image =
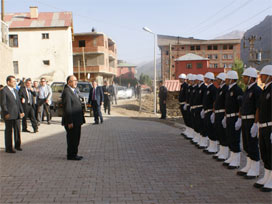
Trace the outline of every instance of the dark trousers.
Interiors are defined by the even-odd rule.
[[[237,131],[235,129],[235,124],[238,118],[238,116],[234,116],[236,117],[231,117],[227,118],[226,124],[227,123],[226,133],[228,140],[228,144],[230,151],[234,152],[235,153],[239,153],[241,151],[240,148],[240,137],[241,129]]]
[[[41,122],[42,120],[42,116],[45,112],[47,118],[47,122],[51,121],[50,120],[50,110],[49,110],[50,108],[48,104],[47,103],[43,103],[43,104],[38,105],[38,119],[37,117],[38,122]]]
[[[261,157],[264,163],[264,168],[270,170],[272,170],[272,164],[271,166],[272,158],[272,146],[270,137],[272,129],[271,125],[270,127],[260,128],[259,131],[259,139],[260,149]]]
[[[189,127],[188,122],[187,110],[185,110],[183,109],[184,105],[180,105],[180,109],[183,117],[184,123],[185,125]]]
[[[188,105],[186,112],[187,122],[187,126],[191,128],[192,128],[191,117],[191,113],[190,108]]]
[[[191,124],[191,128],[193,128],[196,133],[197,131],[197,127],[195,115],[195,111],[196,110],[192,109],[190,111],[190,118]]]
[[[212,111],[211,111],[207,113],[206,113],[204,118],[204,122],[206,131],[207,134],[209,139],[213,141],[216,141],[215,131],[212,123],[211,122],[210,118],[212,113]]]
[[[104,102],[104,106],[105,114],[108,109],[108,114],[110,114],[111,108],[111,104],[110,99],[106,99]]]
[[[78,152],[78,147],[80,142],[81,130],[81,125],[79,126],[74,126],[73,128],[69,129],[68,126],[65,126],[66,133],[67,145],[67,158],[71,158],[77,156]]]
[[[22,128],[23,130],[27,130],[27,118],[29,118],[31,122],[32,126],[34,130],[37,129],[37,120],[36,120],[34,108],[30,105],[26,104],[24,107],[24,111],[25,115],[22,120]]]
[[[202,135],[203,136],[207,136],[206,129],[204,124],[204,120],[201,118],[200,113],[202,110],[202,108],[198,108],[194,109],[195,120],[194,123],[196,123],[196,132]]]
[[[113,105],[113,101],[115,101],[115,105],[117,105],[117,98],[116,94],[115,94],[111,96],[111,101]]]
[[[215,121],[214,125],[215,135],[216,140],[218,140],[220,144],[220,145],[224,146],[228,146],[228,140],[226,134],[226,130],[227,129],[223,128],[222,121],[224,117],[225,113],[215,113]]]
[[[100,122],[103,122],[103,116],[102,116],[100,104],[97,104],[97,101],[92,101],[92,105],[94,117],[96,123],[99,123],[99,119],[100,117]]]
[[[8,151],[12,150],[12,131],[14,134],[14,138],[15,148],[20,148],[21,144],[20,131],[20,119],[15,119],[17,120],[5,120],[5,147],[6,151]],[[13,132],[12,130],[13,128]]]
[[[259,151],[258,139],[257,137],[253,138],[251,137],[251,133],[250,133],[252,125],[253,125],[254,121],[254,119],[244,119],[246,120],[242,120],[242,134],[243,144],[243,148],[249,158],[255,161],[259,161],[260,160]]]
[[[159,104],[160,106],[161,118],[166,118],[166,103],[163,103],[163,101],[160,101]]]

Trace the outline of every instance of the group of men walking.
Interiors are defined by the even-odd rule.
[[[13,153],[17,152],[13,149],[12,138],[12,133],[14,133],[14,146],[17,151],[22,151],[21,144],[20,129],[20,119],[22,119],[22,132],[30,132],[27,128],[27,119],[29,118],[31,122],[33,129],[34,133],[38,132],[38,127],[43,119],[43,114],[47,114],[47,123],[50,124],[50,113],[49,106],[52,94],[51,88],[47,85],[45,79],[41,77],[40,86],[37,81],[37,83],[32,83],[31,79],[27,79],[20,84],[20,88],[16,83],[16,80],[14,76],[8,76],[6,80],[7,85],[1,90],[0,99],[2,119],[5,121],[5,149],[7,153]]]
[[[260,78],[264,86],[263,90],[259,87],[256,81],[258,77],[256,69],[251,67],[245,69],[242,75],[243,81],[246,86],[245,92],[237,85],[238,75],[236,71],[230,71],[226,73],[220,73],[215,77],[213,73],[207,72],[204,76],[200,74],[195,75],[191,74],[186,75],[182,73],[179,77],[181,83],[181,87],[179,97],[180,107],[186,127],[186,129],[182,134],[205,153],[213,155],[213,158],[221,162],[229,169],[236,169],[240,167],[241,149],[240,135],[242,132],[242,139],[243,149],[246,154],[246,165],[236,173],[237,175],[242,176],[246,179],[253,179],[258,177],[260,173],[260,155],[264,164],[264,177],[258,180],[253,186],[265,192],[272,192],[272,124],[272,88],[272,65],[267,65],[260,71]],[[214,85],[214,81],[217,82],[218,88]]]

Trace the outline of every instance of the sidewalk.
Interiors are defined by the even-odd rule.
[[[22,133],[22,145],[23,151],[15,154],[8,154],[4,152],[4,142],[3,135],[4,125],[0,124],[0,156],[1,194],[0,203],[56,203],[133,204],[151,204],[160,203],[164,204],[187,203],[272,203],[271,194],[261,192],[252,186],[256,180],[246,180],[236,175],[236,170],[228,170],[209,156],[203,153],[180,135],[180,129],[154,121],[138,120],[114,114],[110,116],[105,116],[105,122],[100,125],[92,125],[93,118],[86,117],[88,123],[82,127],[82,136],[79,148],[79,154],[85,157],[80,161],[66,161],[66,142],[64,129],[60,124],[60,118],[53,118],[53,125],[41,124],[38,134]]]

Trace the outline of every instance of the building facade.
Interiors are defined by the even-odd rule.
[[[98,84],[102,85],[104,80],[111,82],[116,75],[117,71],[117,51],[116,44],[113,40],[102,33],[93,31],[95,32],[83,33],[77,33],[74,35],[73,48],[73,71],[80,81],[81,80],[86,81],[97,80]]]
[[[24,77],[28,78],[29,77],[35,80],[45,77],[49,82],[56,81],[65,81],[67,76],[73,73],[72,50],[72,35],[73,31],[72,20],[72,12],[43,12],[39,13],[37,7],[30,7],[30,13],[10,13],[5,15],[5,21],[9,26],[9,45],[13,51],[13,58],[14,74],[20,78]]]
[[[8,25],[2,21],[0,19],[0,66],[1,70],[0,75],[0,84],[5,85],[6,83],[6,79],[8,75],[14,75],[14,72],[12,64],[12,49],[9,47],[8,42]]]
[[[158,45],[161,51],[161,70],[162,80],[172,80],[177,78],[176,74],[175,60],[189,53],[195,54],[205,58],[209,58],[209,64],[207,70],[215,73],[222,72],[232,68],[233,64],[236,59],[240,59],[240,39],[228,39],[224,40],[220,39],[210,40],[201,40],[192,38],[188,38],[178,37],[172,36],[158,35]]]
[[[117,75],[115,76],[127,79],[133,79],[135,78],[136,70],[136,66],[128,63],[122,60],[118,60],[118,62]]]

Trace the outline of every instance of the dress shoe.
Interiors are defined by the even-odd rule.
[[[101,123],[102,125],[103,121],[102,119],[100,123]]]
[[[227,159],[220,158],[215,159],[219,162],[225,161]]]
[[[75,156],[73,157],[67,157],[67,160],[73,160],[78,161],[82,159],[81,157]]]
[[[78,156],[80,155],[76,156],[80,159],[83,159],[83,156]]]
[[[238,166],[229,166],[226,168],[233,170],[231,169],[236,169],[240,167]]]
[[[263,192],[272,192],[272,188],[270,188],[262,187],[261,190]]]
[[[248,172],[239,171],[238,170],[237,175],[241,176],[245,176],[247,173]]]
[[[26,129],[24,130],[22,130],[22,132],[26,132],[30,133],[30,131]]]
[[[264,184],[254,183],[253,187],[254,186],[256,188],[261,188],[265,185]]]
[[[243,177],[246,179],[254,179],[258,178],[257,174],[256,176],[252,176],[246,175]]]
[[[49,121],[46,123],[49,125],[52,123]]]
[[[16,151],[12,150],[6,150],[7,153],[16,153]]]
[[[40,126],[40,122],[39,123],[38,121],[37,126]]]
[[[38,131],[38,129],[34,129],[34,133],[37,133]]]
[[[92,124],[94,125],[98,125],[100,123],[96,122],[94,123]]]
[[[22,151],[22,148],[19,147],[14,149],[17,149],[15,150]]]
[[[217,159],[219,157],[215,155],[214,154],[212,158],[215,159]]]

